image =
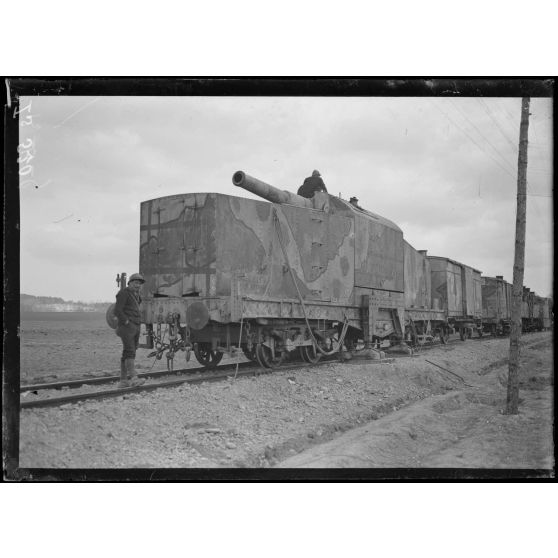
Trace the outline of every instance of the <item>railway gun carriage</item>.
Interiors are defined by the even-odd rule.
[[[502,335],[510,331],[512,287],[501,276],[481,278],[481,271],[446,257],[429,256],[425,250],[417,250],[404,239],[402,230],[391,221],[340,198],[319,191],[310,199],[273,187],[238,170],[233,176],[233,184],[264,198],[260,200],[213,193],[189,193],[148,200],[141,204],[140,241],[140,272],[144,275],[142,315],[146,341],[139,346],[151,349],[156,359],[165,355],[170,370],[176,353],[184,350],[188,361],[192,350],[198,362],[209,368],[216,366],[224,355],[240,352],[266,367],[274,367],[290,354],[311,363],[342,350],[351,353],[364,348],[372,358],[380,356],[379,349],[400,345],[405,350],[438,339],[445,344],[450,333],[459,332],[462,341],[472,336],[472,332]],[[553,302],[523,288],[522,325],[526,331],[551,327]]]
[[[443,309],[446,314],[449,328],[451,332],[458,331],[462,340],[472,337],[473,331],[477,331],[478,335],[482,337],[482,298],[481,275],[480,271],[461,263],[445,257],[428,256],[431,272],[432,308]]]
[[[482,276],[482,324],[483,332],[494,335],[508,335],[511,330],[512,285],[504,280],[503,276],[490,277]]]
[[[362,347],[371,350],[395,344],[422,343],[447,333],[443,308],[430,308],[430,263],[425,254],[417,251],[404,241],[402,231],[395,223],[334,196],[319,192],[310,199],[276,188],[238,171],[233,176],[233,184],[261,196],[265,201],[213,193],[190,193],[149,200],[141,204],[140,244],[140,271],[144,276],[142,320],[146,327],[146,341],[142,346],[154,349],[152,354],[160,358],[165,351],[170,365],[177,351],[193,352],[200,363],[208,367],[214,367],[225,353],[233,354],[241,349],[248,358],[272,368],[291,353],[308,362],[316,362],[323,354],[333,354],[343,347],[350,352]]]

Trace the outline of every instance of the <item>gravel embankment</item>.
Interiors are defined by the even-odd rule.
[[[496,383],[499,377],[487,368],[493,363],[504,362],[509,350],[509,339],[491,339],[436,348],[414,358],[401,358],[392,363],[363,362],[329,363],[320,367],[278,372],[269,375],[175,388],[142,394],[123,395],[116,399],[78,403],[56,408],[22,410],[20,434],[20,467],[86,468],[155,467],[269,467],[313,445],[335,438],[340,433],[396,411],[412,402],[464,387],[459,379],[428,363],[427,359],[462,376],[467,383],[473,384],[483,369]],[[538,333],[525,338],[524,343],[550,343],[551,333]]]

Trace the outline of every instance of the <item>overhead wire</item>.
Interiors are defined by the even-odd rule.
[[[453,124],[458,128],[487,155],[488,155],[504,170],[516,180],[516,175],[512,174],[508,169],[503,167],[498,160],[493,157],[489,152],[485,150],[476,142],[474,138],[469,135],[465,129],[460,126],[452,119],[439,107],[435,105],[442,114]],[[500,156],[505,161],[510,164],[494,146],[468,117],[450,100],[450,101],[454,107],[477,131],[483,138]],[[528,191],[526,196],[547,197],[552,197],[552,195],[536,193],[532,193]]]
[[[512,135],[513,138],[518,138],[520,130],[519,120],[510,115],[508,109],[499,101],[503,101],[500,99],[496,100],[496,105],[498,106],[505,117],[503,120],[508,126],[508,130]]]
[[[516,120],[508,111],[508,109],[501,103],[497,101],[497,104],[506,117],[513,129],[513,133],[519,134],[519,126]],[[538,135],[536,131],[536,119],[530,119],[530,128],[532,128],[535,141],[528,142],[529,147],[535,148],[540,153],[542,151],[538,139]],[[529,192],[529,184],[527,184],[527,196],[552,198],[553,194],[544,194],[532,192]],[[548,174],[552,174],[552,172],[546,169],[540,169],[529,166],[528,168],[528,172],[540,172]]]
[[[443,115],[448,120],[468,137],[472,142],[495,162],[501,168],[514,179],[517,179],[517,176],[513,174],[488,152],[481,146],[475,140],[469,133],[458,124],[436,104],[432,103]],[[542,230],[544,220],[535,202],[531,205],[534,207],[535,211],[539,217],[539,219],[534,219],[538,221],[538,226],[546,237],[546,232]],[[527,182],[526,186],[527,188],[526,197],[554,197],[551,195],[529,192],[529,186]],[[487,141],[483,134],[479,134]],[[468,118],[466,119],[472,124]]]
[[[535,221],[537,222],[537,226],[541,233],[546,237],[548,232],[543,229],[543,224],[545,220],[538,207],[537,203],[533,203],[528,206],[533,208],[538,217]],[[528,180],[526,183],[526,197],[534,197],[551,198],[554,196],[551,194],[544,194],[530,191],[530,185]],[[534,134],[536,138],[536,134],[534,124],[534,119],[530,119],[530,129],[533,131],[533,136]],[[527,172],[534,170],[527,166]],[[531,142],[528,142],[528,145],[531,145]]]
[[[544,153],[538,138],[538,134],[536,130],[536,119],[531,119],[533,134],[535,138],[535,142],[530,143],[536,150],[537,151],[533,154],[535,155],[539,155],[540,159],[544,161],[544,160],[548,161],[547,157],[546,159],[546,154]]]
[[[473,126],[478,133],[492,148],[501,158],[505,163],[509,165],[510,169],[515,172],[515,168],[514,164],[507,160],[502,154],[479,129],[468,117],[467,115],[462,112],[452,100],[450,100],[455,109]],[[515,153],[515,146],[511,145],[514,149],[514,155]]]
[[[469,133],[460,126],[443,111],[438,105],[431,101],[434,107],[441,112],[443,116],[466,135],[484,154],[488,156],[503,170],[514,179],[516,178],[512,172],[507,168],[505,167],[487,151],[480,145],[477,142],[474,138],[469,135]]]
[[[544,154],[541,147],[540,148],[539,137],[536,128],[536,118],[530,118],[530,131],[531,129],[536,142],[529,142],[528,146],[532,146],[536,149],[530,155],[540,157],[539,162],[544,163]],[[527,183],[527,196],[538,197],[552,198],[553,194],[546,194],[534,192],[530,192],[529,183]],[[528,172],[538,172],[551,175],[552,171],[548,169],[542,169],[536,168],[532,167],[528,167]],[[543,219],[535,203],[534,207],[541,220]]]
[[[536,220],[538,229],[542,233],[544,237],[548,237],[548,231],[543,230],[543,223],[545,220],[542,215],[536,203],[532,203],[527,207],[533,207],[538,216],[538,219],[534,219]],[[540,194],[531,194],[527,194],[528,197],[532,196],[539,197],[553,197]]]
[[[508,111],[506,107],[502,104],[498,103],[498,104],[505,114],[512,125],[514,129],[514,132],[518,134],[519,132],[519,124],[516,120]]]
[[[495,116],[482,98],[478,98],[478,100],[485,111],[494,123],[503,136],[506,140],[511,146],[515,154],[517,151],[517,145],[511,141],[506,133],[502,128],[497,120]]]
[[[517,176],[513,174],[488,152],[479,145],[472,136],[467,133],[467,131],[460,126],[447,114],[438,106],[434,105],[447,119],[459,129],[480,149],[487,155],[491,157],[502,169],[515,179],[517,179]],[[459,110],[455,104],[451,101],[456,110],[467,120],[492,147],[497,152],[501,155],[498,150],[494,147],[473,123]],[[554,197],[551,195],[533,192],[529,192],[529,184],[527,184],[527,191],[526,195],[529,197],[545,197],[549,198]],[[543,219],[535,203],[533,206],[542,221]]]

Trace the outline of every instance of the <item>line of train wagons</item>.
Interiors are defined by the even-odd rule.
[[[485,334],[498,335],[508,335],[511,330],[512,298],[512,285],[501,276],[492,277],[482,276],[481,272],[464,264],[445,258],[428,256],[431,269],[432,302],[434,307],[446,308],[449,325],[459,332],[462,339],[472,336],[475,330],[478,336]],[[553,324],[552,299],[539,296],[528,288],[523,286],[521,312],[522,332],[549,330]]]
[[[140,346],[152,350],[159,359],[165,350],[170,360],[178,350],[192,350],[200,363],[208,367],[215,366],[223,356],[241,348],[246,356],[269,368],[274,366],[297,348],[302,358],[310,363],[344,345],[349,353],[363,342],[366,349],[421,345],[437,338],[444,344],[451,333],[458,332],[463,341],[475,334],[507,335],[511,328],[512,287],[501,276],[484,278],[478,270],[445,257],[429,256],[426,251],[416,250],[404,239],[403,232],[395,223],[336,196],[318,192],[310,200],[276,188],[239,171],[232,176],[234,184],[259,196],[266,201],[212,193],[186,193],[142,202],[140,230],[140,270],[146,281],[143,287],[142,322],[145,326],[146,342]],[[524,331],[541,330],[552,327],[552,301],[523,289],[522,319]]]

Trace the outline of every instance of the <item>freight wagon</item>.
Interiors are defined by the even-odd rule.
[[[528,288],[523,286],[522,295],[521,317],[522,321],[522,330],[526,332],[534,330],[534,311],[535,293]]]
[[[505,281],[503,276],[490,277],[482,276],[482,332],[494,335],[506,335],[510,333],[511,327],[512,285]]]
[[[533,306],[533,313],[531,321],[531,328],[540,331],[550,329],[551,325],[551,299],[534,295]]]
[[[447,318],[448,326],[454,331],[458,331],[462,340],[472,336],[473,330],[482,336],[482,300],[481,271],[446,257],[427,256],[430,263],[431,273],[432,307],[443,310]]]

